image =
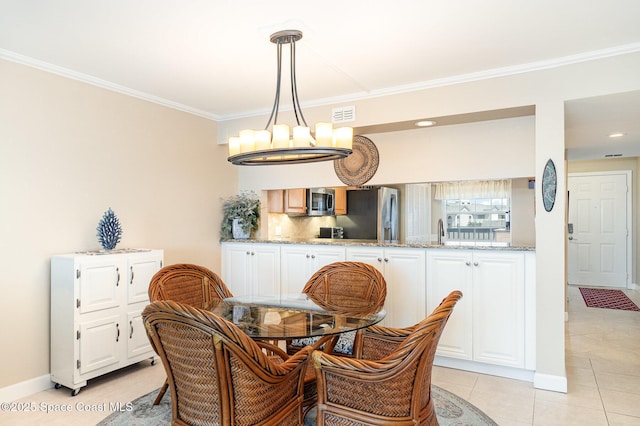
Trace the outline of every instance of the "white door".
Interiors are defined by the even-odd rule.
[[[629,256],[630,216],[630,192],[629,188],[630,172],[621,171],[619,172],[585,173],[570,174],[568,179],[569,197],[569,213],[568,278],[569,284],[592,286],[626,288],[629,281],[630,260]]]

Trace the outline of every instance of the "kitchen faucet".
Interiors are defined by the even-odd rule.
[[[437,228],[438,226],[438,235],[437,242],[440,246],[442,243],[442,236],[443,238],[445,234],[444,232],[444,228],[442,219],[440,218],[438,221]]]

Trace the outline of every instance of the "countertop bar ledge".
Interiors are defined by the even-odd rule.
[[[243,243],[261,243],[284,244],[301,244],[324,245],[355,246],[386,247],[425,248],[444,249],[463,249],[486,250],[532,251],[535,251],[535,246],[519,245],[515,245],[508,243],[486,242],[467,242],[449,241],[442,244],[432,243],[402,243],[380,242],[376,240],[364,239],[334,239],[322,238],[300,239],[292,239],[284,238],[282,239],[226,239],[222,242]]]

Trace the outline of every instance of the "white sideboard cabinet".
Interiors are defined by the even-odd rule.
[[[141,316],[143,310],[148,303],[148,286],[153,275],[163,266],[163,250],[123,249],[110,252],[88,252],[53,256],[51,260],[51,380],[56,384],[56,388],[63,386],[70,388],[74,397],[87,384],[87,380],[149,358],[155,361],[155,354],[148,340]]]

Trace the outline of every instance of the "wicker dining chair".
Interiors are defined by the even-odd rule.
[[[376,360],[351,358],[337,356],[320,351],[314,351],[312,355],[317,377],[317,425],[407,425],[411,424],[428,425],[438,425],[433,400],[431,396],[431,375],[436,348],[440,337],[456,303],[462,296],[461,291],[452,291],[428,317],[414,326],[412,331],[398,344],[397,340],[402,333],[392,335],[386,346],[380,351],[388,351],[390,347],[395,346],[388,355]],[[379,328],[370,327],[364,334],[364,341]]]
[[[224,298],[233,296],[224,282],[217,274],[205,267],[193,264],[175,264],[163,267],[152,277],[148,291],[150,302],[165,300],[172,300],[202,309],[212,308]],[[166,379],[153,404],[158,406],[169,385]]]
[[[209,308],[222,299],[233,296],[223,281],[217,274],[205,267],[193,264],[176,264],[166,266],[158,271],[151,279],[148,292],[150,301],[167,300],[172,300],[187,304],[201,309]]]
[[[354,314],[365,314],[375,312],[383,308],[387,292],[386,282],[382,274],[373,266],[360,262],[345,261],[328,264],[321,268],[308,280],[301,293],[306,294],[317,304],[327,310],[350,312]],[[328,352],[332,352],[350,357],[356,332],[341,334],[338,339],[334,339],[328,342],[324,349]],[[290,355],[304,346],[314,344],[317,338],[307,338],[303,339],[294,339],[287,342],[287,351]]]
[[[172,406],[172,424],[177,425],[213,424],[218,425],[277,425],[300,426],[304,421],[302,409],[304,377],[312,349],[305,348],[287,359],[277,363],[264,353],[259,345],[232,323],[210,312],[169,300],[150,303],[142,313],[143,320],[154,349],[159,354],[168,376]]]
[[[366,263],[345,261],[347,262],[336,262],[326,265],[318,270],[307,282],[301,292],[306,294],[317,304],[326,310],[343,311],[358,314],[367,314],[382,309],[386,298],[386,281],[380,272],[374,267]],[[352,356],[353,345],[357,331],[339,334],[337,338],[330,339],[322,346],[322,350],[346,356]],[[305,415],[316,405],[317,397],[316,374],[309,365],[305,381],[305,398],[303,404]],[[288,354],[293,354],[305,346],[314,346],[320,337],[292,339],[286,342],[286,350]]]

